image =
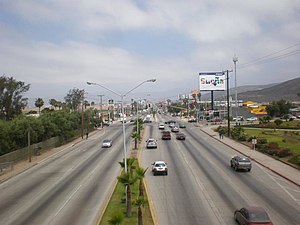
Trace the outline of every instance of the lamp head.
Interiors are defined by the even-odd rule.
[[[147,82],[155,82],[157,80],[154,78],[152,79],[147,80]]]
[[[88,85],[92,85],[92,83],[91,82],[87,82]]]

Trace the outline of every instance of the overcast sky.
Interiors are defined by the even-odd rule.
[[[86,86],[87,81],[98,83],[123,94],[146,79],[157,78],[156,83],[145,83],[126,98],[173,98],[179,94],[198,88],[198,72],[230,70],[234,68],[232,59],[235,54],[238,58],[237,67],[237,86],[246,85],[277,83],[300,76],[300,0],[294,0],[200,0],[52,0],[0,0],[0,73],[32,85],[28,94],[29,99],[43,98],[46,104],[51,97],[61,101],[72,88],[85,89],[87,98],[92,101],[97,101],[99,94],[104,94],[106,98],[119,98],[97,86]],[[234,84],[234,73],[230,73],[231,88]]]

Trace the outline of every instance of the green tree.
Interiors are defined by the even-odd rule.
[[[144,195],[143,180],[148,169],[149,168],[143,169],[143,168],[138,166],[135,170],[136,175],[138,180],[139,180],[139,196],[143,197]]]
[[[283,119],[287,120],[286,121],[286,123],[289,119],[290,118],[288,114],[284,114],[286,115],[283,115]]]
[[[10,120],[14,117],[21,114],[23,109],[27,106],[28,102],[28,98],[24,98],[23,95],[24,94],[29,90],[30,86],[29,84],[25,86],[25,82],[17,81],[11,77],[1,76],[0,79],[0,119]]]
[[[277,126],[281,125],[283,122],[281,119],[276,119],[274,122],[276,125]]]
[[[122,183],[126,188],[127,192],[127,196],[126,211],[126,215],[127,217],[131,217],[132,213],[131,202],[131,185],[132,185],[136,182],[137,178],[137,177],[131,175],[131,173],[122,173],[122,175],[118,177],[118,181]]]
[[[42,98],[37,98],[35,102],[35,106],[39,108],[39,115],[40,113],[40,109],[44,104],[44,102]]]
[[[70,90],[66,97],[64,97],[66,103],[69,108],[73,110],[78,110],[78,109],[80,105],[82,101],[83,103],[84,94],[84,90],[79,90],[78,88],[74,88]]]
[[[137,149],[137,146],[138,140],[142,139],[141,138],[139,134],[135,132],[134,131],[131,135],[131,136],[134,140],[135,144],[135,147],[133,148]]]

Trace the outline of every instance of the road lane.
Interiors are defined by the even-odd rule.
[[[148,166],[152,161],[160,159],[164,160],[168,163],[169,171],[169,176],[163,177],[153,177],[150,171],[146,175],[147,183],[149,186],[149,191],[155,206],[161,224],[205,224],[235,224],[233,217],[234,210],[241,207],[251,205],[264,207],[267,210],[275,224],[299,224],[300,219],[299,202],[297,202],[297,197],[293,198],[294,194],[300,189],[289,183],[284,183],[288,188],[276,182],[277,176],[264,168],[254,163],[253,169],[250,173],[244,172],[236,172],[230,167],[229,162],[231,156],[237,153],[230,148],[201,132],[199,128],[189,124],[186,129],[180,130],[187,135],[187,141],[178,141],[173,137],[171,141],[164,141],[160,140],[157,124],[153,123],[153,137],[158,139],[158,149],[153,151],[143,149],[141,159],[143,167]],[[170,119],[158,117],[158,122]]]
[[[55,224],[94,224],[100,209],[104,207],[108,195],[120,171],[120,167],[118,163],[123,157],[123,147],[122,130],[120,125],[114,125],[96,133],[96,134],[72,147],[61,152],[19,175],[1,184],[0,185],[0,217],[1,225],[21,225],[28,224],[32,225]],[[104,138],[110,138],[114,141],[112,147],[108,149],[101,149],[101,143]],[[131,145],[131,140],[130,135],[131,127],[128,128],[127,135],[127,140],[128,150]]]

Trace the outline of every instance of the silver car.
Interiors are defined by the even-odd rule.
[[[168,175],[168,171],[167,164],[163,161],[154,161],[156,162],[152,163],[152,169],[153,175],[157,175],[160,174],[164,175]]]
[[[148,149],[153,148],[157,148],[157,141],[155,139],[151,138],[149,138],[146,142],[146,148]]]
[[[107,140],[103,140],[102,144],[102,148],[110,148],[112,145],[112,140],[106,139]]]
[[[238,170],[244,170],[251,171],[252,167],[252,165],[251,161],[248,157],[240,156],[235,155],[235,156],[232,157],[230,161],[230,164],[232,168],[237,171]]]

